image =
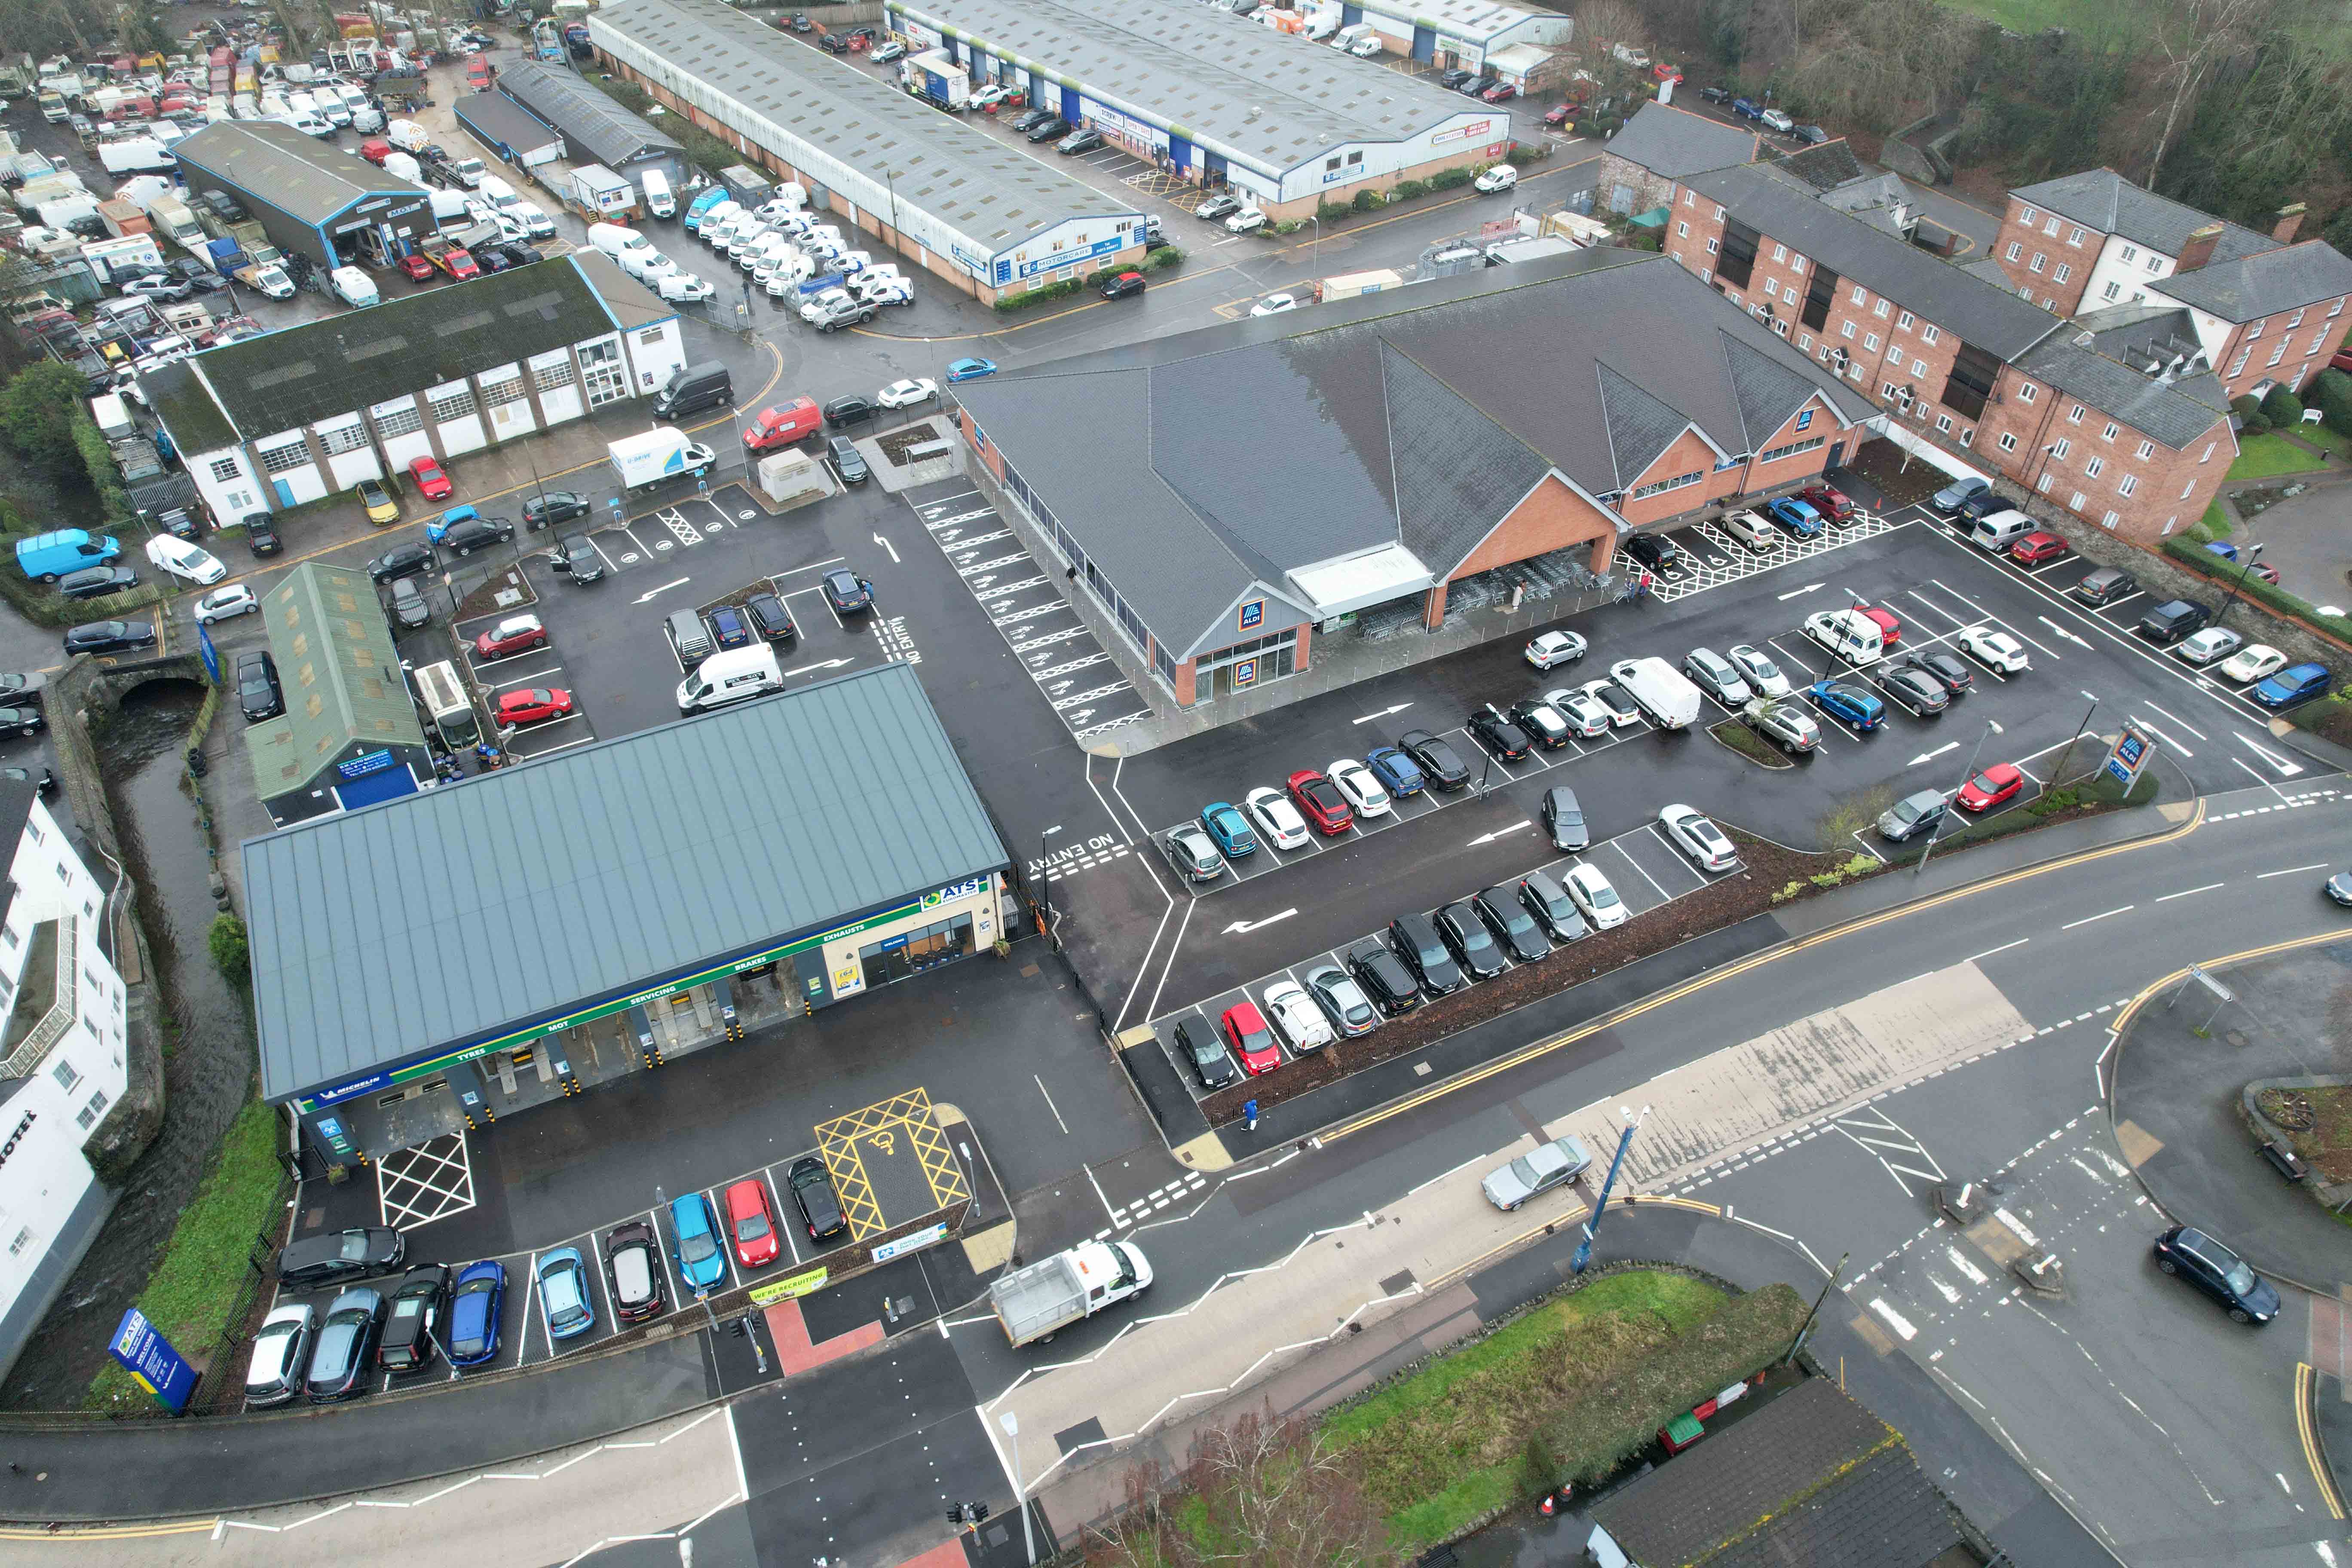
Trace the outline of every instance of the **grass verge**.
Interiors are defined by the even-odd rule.
[[[2201,521],[2204,527],[2214,539],[2228,538],[2234,531],[2234,522],[2218,497],[2209,506]]]
[[[1721,721],[1709,728],[1708,732],[1726,747],[1759,764],[1772,769],[1785,769],[1794,766],[1793,762],[1738,719]]]
[[[2324,459],[2274,433],[2268,432],[2242,438],[2240,454],[2228,471],[2225,479],[2230,481],[2255,480],[2317,469],[2324,466]]]
[[[136,1305],[183,1354],[197,1360],[216,1350],[248,1300],[247,1256],[257,1234],[274,1234],[278,1211],[280,1122],[272,1108],[255,1100],[245,1106],[224,1138],[215,1166],[175,1227]],[[92,1381],[84,1407],[102,1412],[136,1410],[150,1404],[150,1397],[121,1368],[110,1364]],[[215,1382],[229,1375],[229,1368],[215,1363],[206,1375]]]

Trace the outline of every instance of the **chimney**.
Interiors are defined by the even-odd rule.
[[[2200,269],[2207,264],[2224,231],[2224,226],[2217,221],[2196,228],[2187,238],[2179,259],[2177,270],[2185,273]]]
[[[2282,245],[2293,243],[2306,209],[2305,203],[2296,203],[2279,209],[2272,237]]]

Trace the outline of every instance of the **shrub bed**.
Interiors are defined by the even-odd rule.
[[[1068,298],[1079,292],[1084,285],[1076,279],[1047,285],[1015,295],[1000,297],[994,303],[993,309],[1000,313],[1010,314],[1052,300]]]
[[[2164,540],[2163,552],[2192,572],[2213,582],[2217,587],[2235,591],[2273,611],[2300,621],[2342,641],[2352,642],[2352,617],[2322,615],[2305,601],[2248,573],[2242,574],[2238,566],[2203,550],[2199,527]]]
[[[1427,184],[1431,189],[1441,191],[1457,189],[1471,183],[1475,176],[1474,172],[1466,168],[1455,167],[1440,171],[1429,178]]]
[[[1759,764],[1772,769],[1786,769],[1795,765],[1790,759],[1738,719],[1727,719],[1710,726],[1707,732],[1727,748]]]

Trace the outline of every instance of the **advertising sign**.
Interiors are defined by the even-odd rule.
[[[109,1349],[116,1360],[159,1404],[176,1413],[183,1412],[198,1382],[198,1373],[136,1308],[126,1310]]]
[[[1494,127],[1492,120],[1484,120],[1447,129],[1433,134],[1429,139],[1433,145],[1458,141],[1483,140]]]
[[[338,772],[344,779],[355,779],[394,766],[394,755],[387,748],[359,756],[338,763]]]
[[[923,1229],[877,1246],[871,1251],[875,1263],[881,1263],[934,1244],[946,1236],[948,1227],[942,1221]]]
[[[750,1300],[754,1305],[764,1307],[784,1300],[805,1296],[824,1287],[829,1279],[829,1268],[821,1266],[812,1270],[754,1288],[750,1293]]]
[[[200,622],[197,626],[200,655],[209,679],[216,686],[221,680],[219,654],[209,629],[210,622]]]
[[[1264,624],[1265,602],[1262,598],[1243,603],[1239,609],[1238,626],[1241,632],[1245,633],[1255,630]]]
[[[2145,734],[2129,723],[2123,728],[2105,766],[2105,772],[2121,784],[2126,792],[2132,787],[2156,750],[2154,742]]]

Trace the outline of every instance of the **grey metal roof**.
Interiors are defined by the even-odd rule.
[[[895,199],[999,254],[1034,236],[1072,218],[1114,216],[1139,210],[1104,195],[1023,150],[1014,148],[845,61],[797,43],[719,0],[612,0],[588,16],[588,26],[602,48],[619,41],[630,53],[651,57],[639,69],[691,101],[696,82],[753,112],[826,157],[875,178],[895,171]],[[787,147],[775,150],[791,163],[803,164]],[[758,140],[755,128],[735,128]]]
[[[1053,72],[1058,79],[1154,117],[1188,138],[1211,137],[1225,149],[1261,160],[1273,172],[1289,170],[1344,143],[1403,141],[1460,116],[1496,112],[1419,78],[1408,76],[1188,0],[923,0],[919,5],[889,0],[888,9],[945,34]]]
[[[455,114],[463,124],[493,151],[502,144],[519,157],[544,147],[563,145],[563,137],[512,99],[500,92],[493,90],[459,96],[453,107]]]
[[[2101,233],[2117,235],[2177,258],[2193,231],[2215,221],[2224,221],[2224,231],[2210,259],[2218,263],[2279,247],[2277,240],[2142,188],[2105,167],[2084,171],[2012,191],[2011,195],[2032,205],[2062,215]]]
[[[2199,270],[2173,274],[2146,285],[2148,294],[2178,300],[2230,322],[2242,322],[2293,310],[2352,293],[2352,261],[2323,240],[2314,239],[2225,262],[2216,261]]]
[[[1643,462],[1689,423],[1732,453],[1782,425],[1808,398],[1822,397],[1849,423],[1872,417],[1873,405],[1665,257],[1600,248],[1108,349],[960,386],[958,396],[992,443],[1176,658],[1233,641],[1223,613],[1243,588],[1384,542],[1402,543],[1444,578],[1544,472],[1554,468],[1595,498],[1621,488],[1615,442],[1633,404],[1667,410]],[[1606,376],[1628,388],[1612,407],[1601,388]]]
[[[248,120],[215,122],[176,143],[171,151],[176,159],[233,185],[239,192],[276,206],[306,224],[320,225],[359,202],[376,195],[408,196],[424,195],[425,188],[277,121]],[[189,184],[195,190],[213,188],[193,173]]]
[[[2228,398],[2219,380],[2207,371],[2167,383],[2098,352],[2096,334],[2070,328],[2042,343],[2016,361],[2019,370],[2046,382],[2177,451],[2186,448],[2228,417]]]
[[[329,1086],[417,1053],[483,1038],[869,910],[1003,867],[1008,856],[910,666],[892,663],[247,841],[243,847],[264,1093],[273,1100]]]
[[[618,167],[648,154],[683,153],[681,143],[562,67],[522,58],[502,68],[498,78],[499,90],[562,132],[576,155],[585,153],[583,159]]]
[[[2000,358],[2013,360],[2060,325],[2058,318],[2008,291],[1820,201],[1810,187],[1768,164],[1721,169],[1693,176],[1684,184],[1772,240],[1781,243]]]
[[[1645,102],[1601,150],[1670,179],[1748,163],[1758,155],[1761,140],[1752,132],[1654,100]]]
[[[1399,0],[1391,4],[1377,4],[1367,8],[1374,16],[1400,18],[1409,17],[1465,40],[1475,42],[1490,38],[1542,13],[1496,4],[1491,0],[1412,0],[1411,5]]]
[[[282,681],[286,708],[283,716],[242,731],[261,798],[268,800],[304,787],[354,742],[424,748],[426,743],[420,720],[407,689],[381,600],[372,581],[359,569],[308,562],[296,566],[261,596],[263,621]]]

